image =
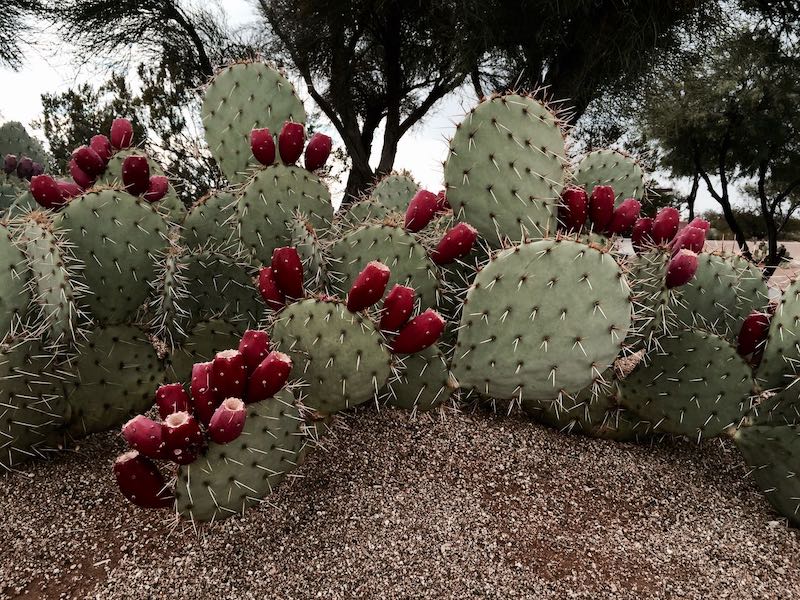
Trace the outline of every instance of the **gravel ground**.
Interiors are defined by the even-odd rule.
[[[0,595],[4,598],[469,598],[800,598],[800,535],[780,522],[755,487],[742,476],[744,467],[734,447],[715,441],[699,446],[672,440],[653,447],[622,444],[560,434],[519,418],[447,413],[412,421],[405,412],[369,410],[350,418],[325,449],[313,454],[290,485],[285,485],[259,508],[196,534],[160,513],[142,511],[123,502],[110,476],[110,461],[123,447],[117,435],[94,436],[75,451],[33,466],[29,474],[0,476]]]

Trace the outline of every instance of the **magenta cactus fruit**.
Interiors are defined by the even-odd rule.
[[[133,450],[118,457],[114,462],[113,471],[119,488],[123,495],[132,503],[143,508],[163,508],[172,505],[172,499],[167,490],[167,486],[162,475],[153,461],[141,455],[137,451]]]
[[[304,128],[302,124],[293,122],[285,122],[278,137],[278,147],[281,159],[284,164],[291,165],[295,164],[302,154],[305,138]]]
[[[305,150],[304,166],[309,171],[314,171],[324,166],[330,154],[332,147],[332,139],[327,135],[320,133],[315,133],[311,138],[308,143]]]
[[[745,319],[742,324],[737,341],[737,351],[742,356],[752,356],[756,364],[760,362],[760,358],[767,341],[771,319],[771,315],[767,313],[758,311],[752,311]]]
[[[279,289],[287,298],[294,299],[303,297],[303,268],[301,259],[296,249],[292,247],[277,247],[273,252],[271,262],[272,273],[275,281]]]
[[[162,437],[165,452],[164,456],[181,465],[188,464],[196,460],[202,451],[205,444],[205,439],[198,420],[186,411],[169,414],[162,424]]]
[[[437,311],[429,309],[413,319],[400,330],[392,345],[392,352],[402,354],[410,354],[418,352],[434,344],[444,331],[445,321]]]
[[[680,221],[680,215],[677,209],[670,207],[665,207],[658,211],[653,223],[652,236],[655,243],[659,244],[671,241],[677,233]]]
[[[559,208],[559,218],[564,228],[568,231],[580,231],[584,226],[588,215],[589,207],[589,200],[586,192],[583,188],[575,187],[569,187],[562,192],[561,199],[561,204]]]
[[[211,387],[211,377],[212,361],[193,364],[190,384],[191,400],[193,409],[193,413],[202,424],[208,425],[213,414],[219,403]]]
[[[275,143],[272,135],[268,128],[254,128],[251,132],[250,136],[251,150],[254,156],[258,162],[265,166],[269,166],[274,163],[276,154]]]
[[[79,167],[76,161],[71,159],[68,166],[70,174],[74,182],[84,190],[89,188],[95,183],[95,178],[88,174]]]
[[[706,230],[696,227],[690,225],[682,229],[675,237],[672,242],[673,254],[684,248],[696,253],[701,252],[705,244]]]
[[[105,171],[105,163],[101,157],[91,148],[87,146],[82,146],[73,151],[72,157],[80,168],[91,177],[96,177]]]
[[[56,180],[62,198],[65,202],[70,200],[71,198],[79,196],[83,193],[83,189],[73,181],[65,179]]]
[[[621,203],[613,212],[611,222],[608,228],[609,233],[617,235],[624,235],[629,233],[632,229],[639,217],[641,209],[641,203],[634,198],[628,198]]]
[[[687,226],[698,228],[708,232],[710,228],[710,224],[707,220],[697,217],[692,220]]]
[[[210,379],[211,387],[218,401],[231,397],[243,397],[246,390],[248,371],[244,356],[237,350],[230,349],[216,353],[212,361],[211,375]]]
[[[113,153],[113,149],[109,138],[104,135],[100,134],[92,137],[89,144],[90,148],[96,152],[103,162],[104,166],[107,165]]]
[[[248,403],[258,402],[271,397],[283,388],[292,370],[292,360],[288,355],[273,350],[258,366],[253,372],[249,380],[246,399]]]
[[[278,285],[271,267],[262,267],[259,272],[258,285],[259,292],[269,308],[275,311],[282,309],[286,303],[286,299],[285,295],[281,290]]]
[[[246,330],[241,339],[238,349],[244,358],[248,373],[252,373],[255,369],[268,354],[270,350],[270,338],[268,332],[261,330]]]
[[[436,264],[441,265],[449,264],[460,258],[465,256],[470,253],[478,237],[478,231],[470,225],[462,222],[450,229],[442,238],[436,247],[430,255],[431,260]]]
[[[57,208],[66,203],[57,182],[53,178],[48,175],[38,175],[31,178],[30,192],[38,204],[45,208],[52,209]]]
[[[141,454],[150,458],[163,458],[164,454],[164,446],[162,436],[162,425],[143,415],[137,415],[125,423],[122,428],[122,434],[127,443],[134,449]]]
[[[159,415],[161,419],[165,419],[169,415],[176,412],[193,412],[191,399],[181,383],[172,383],[159,386],[156,391],[155,397]]]
[[[240,398],[226,398],[215,411],[211,419],[207,430],[210,439],[214,442],[220,444],[226,444],[238,438],[244,428],[246,417],[246,407]]]
[[[430,222],[437,212],[438,206],[438,200],[436,195],[427,190],[419,190],[411,200],[407,209],[405,216],[405,229],[411,232],[417,232],[423,229]]]
[[[22,179],[26,179],[30,180],[34,173],[34,163],[29,157],[23,156],[18,159],[16,170],[18,177]]]
[[[360,273],[355,280],[349,291],[346,304],[347,308],[350,312],[357,312],[365,309],[371,306],[380,300],[384,295],[391,273],[390,268],[378,261],[371,261],[367,265]]]
[[[12,154],[6,154],[4,158],[4,162],[3,166],[4,172],[8,175],[14,172],[17,168],[17,162],[18,164],[17,156]]]
[[[162,175],[154,175],[149,178],[148,188],[143,197],[147,201],[152,203],[160,200],[167,194],[169,187],[169,182],[167,177]]]
[[[145,156],[132,155],[125,158],[122,165],[122,178],[126,191],[132,195],[139,196],[148,191],[150,184],[150,171],[148,162]]]
[[[668,288],[673,288],[682,286],[689,282],[694,276],[698,267],[698,258],[696,253],[682,248],[669,262],[666,275],[666,284]]]
[[[436,213],[442,213],[452,209],[446,195],[446,190],[442,189],[437,194],[437,202]]]
[[[642,250],[647,246],[653,244],[652,236],[653,218],[645,217],[637,220],[633,228],[631,235],[632,245],[637,252]]]
[[[133,128],[131,123],[128,119],[120,118],[116,118],[112,123],[110,134],[110,142],[113,147],[118,150],[126,149],[131,146],[133,138]]]
[[[613,189],[609,186],[596,186],[592,191],[589,201],[589,218],[593,226],[594,232],[605,232],[610,224],[613,216],[615,200],[615,194]]]
[[[379,325],[380,330],[387,332],[397,332],[408,320],[414,308],[415,296],[415,290],[411,287],[395,284],[387,295],[383,302],[382,315]]]
[[[41,163],[33,161],[32,166],[32,176],[40,175],[44,173],[44,167]]]

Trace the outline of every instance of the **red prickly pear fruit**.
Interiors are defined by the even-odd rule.
[[[96,152],[103,162],[104,166],[107,165],[113,153],[113,151],[111,143],[107,136],[100,134],[92,137],[89,144],[90,148]]]
[[[596,186],[592,191],[589,201],[589,218],[593,226],[593,231],[598,232],[605,232],[609,225],[613,216],[615,200],[615,194],[613,189],[609,186]]]
[[[635,250],[639,252],[647,246],[653,244],[652,236],[653,218],[645,217],[637,220],[633,228],[631,235],[632,244]]]
[[[73,151],[72,157],[81,169],[90,176],[95,177],[101,174],[105,168],[105,164],[102,158],[91,148],[87,146],[82,146]]]
[[[83,193],[83,189],[73,181],[63,179],[55,180],[63,199],[67,201],[74,197],[79,196]]]
[[[74,182],[84,190],[91,187],[95,183],[95,178],[89,175],[79,167],[76,161],[73,158],[69,163],[69,170]]]
[[[230,350],[218,352],[212,360],[210,383],[218,403],[227,398],[232,397],[239,398],[243,397],[246,390],[248,371],[244,356],[237,350]]]
[[[563,191],[561,197],[561,205],[559,208],[559,218],[564,227],[568,231],[580,231],[584,226],[588,215],[589,207],[589,200],[586,192],[583,188],[571,187]]]
[[[710,224],[707,220],[697,217],[692,220],[688,225],[690,227],[695,227],[703,230],[707,233],[710,228]]]
[[[657,214],[653,222],[652,237],[655,243],[659,244],[671,241],[675,236],[678,230],[680,219],[680,215],[676,208],[670,207],[663,207]]]
[[[162,425],[143,415],[137,415],[125,423],[122,428],[122,434],[124,438],[130,446],[141,454],[150,458],[163,458],[164,455],[163,450]]]
[[[159,201],[167,194],[169,187],[169,182],[167,177],[162,175],[154,175],[149,178],[148,188],[143,197],[147,201],[151,203]]]
[[[675,237],[672,242],[673,254],[684,248],[696,253],[702,252],[705,242],[705,230],[692,226],[687,226],[680,231]]]
[[[122,118],[116,118],[112,123],[110,134],[110,142],[113,147],[118,150],[126,149],[131,146],[133,137],[133,128],[131,123],[129,120]]]
[[[192,406],[191,399],[181,383],[172,383],[159,386],[156,391],[156,404],[158,408],[159,416],[163,420],[170,414],[177,412],[192,412]]]
[[[62,206],[65,202],[60,189],[56,181],[48,175],[39,175],[32,177],[30,185],[30,191],[37,203],[45,208],[52,209]]]
[[[271,166],[275,161],[275,143],[272,135],[268,128],[254,128],[251,132],[250,136],[251,150],[254,156],[258,162],[265,166]]]
[[[26,179],[30,180],[33,175],[33,161],[29,157],[23,156],[17,162],[16,172],[18,177],[22,179]]]
[[[121,455],[114,461],[113,470],[118,485],[123,495],[132,503],[143,508],[163,508],[172,504],[172,498],[166,488],[166,484],[163,477],[154,462],[134,450]]]
[[[753,311],[747,316],[743,322],[738,336],[737,345],[737,351],[742,356],[746,356],[753,355],[754,362],[760,362],[761,355],[767,340],[770,326],[771,316],[767,313],[757,311]]]
[[[284,307],[286,303],[286,299],[285,295],[278,286],[273,271],[272,267],[262,267],[259,272],[259,276],[258,287],[262,297],[268,306],[274,311],[278,311]]]
[[[388,332],[397,332],[408,320],[414,308],[415,294],[415,290],[411,287],[395,284],[387,295],[383,302],[382,315],[379,326],[380,330]]]
[[[258,330],[246,330],[241,339],[238,349],[244,358],[248,373],[251,373],[269,353],[270,339],[269,335],[266,331]]]
[[[130,195],[139,196],[148,191],[150,184],[150,171],[148,162],[146,157],[142,156],[133,155],[125,158],[122,165],[122,179],[126,190]]]
[[[215,411],[210,421],[208,428],[208,435],[213,442],[220,444],[226,444],[238,438],[244,428],[246,417],[246,410],[245,405],[240,398],[227,398],[222,403]]]
[[[18,161],[16,155],[10,154],[6,154],[4,158],[4,163],[3,167],[5,174],[9,175],[14,172],[17,168]]]
[[[360,273],[355,280],[348,293],[346,307],[351,312],[357,312],[365,309],[371,306],[380,300],[384,295],[391,273],[390,268],[378,261],[371,261],[367,265]]]
[[[436,213],[442,213],[452,209],[446,196],[446,190],[440,190],[437,194],[437,200]]]
[[[252,403],[261,401],[272,397],[283,388],[292,370],[292,360],[288,355],[272,350],[253,372],[249,381],[247,393],[247,402]]]
[[[681,249],[670,261],[667,268],[666,279],[666,284],[668,288],[673,288],[682,286],[689,282],[694,276],[698,267],[698,258],[696,253],[686,249]]]
[[[423,229],[430,222],[437,212],[438,204],[437,196],[431,192],[426,190],[419,190],[414,196],[410,202],[405,217],[405,229],[411,232],[417,232]]]
[[[211,387],[211,374],[212,362],[207,362],[193,364],[190,384],[191,400],[193,409],[193,413],[204,425],[208,425],[210,419],[219,403]]]
[[[439,243],[430,256],[431,260],[438,265],[444,265],[452,263],[457,259],[465,256],[470,253],[478,236],[478,231],[470,225],[462,222],[450,229],[442,238]]]
[[[330,154],[332,146],[332,139],[327,135],[320,133],[315,133],[311,138],[305,149],[304,165],[307,171],[314,171],[324,166]]]
[[[413,319],[400,330],[392,345],[392,353],[409,354],[421,351],[435,343],[444,331],[445,321],[440,314],[432,309],[428,309]]]
[[[32,176],[35,176],[40,175],[44,173],[44,167],[41,163],[37,162],[33,162],[32,165]]]
[[[294,165],[302,153],[305,137],[303,124],[286,121],[283,126],[278,137],[278,145],[281,161],[287,165]]]
[[[641,205],[639,201],[634,198],[628,198],[621,203],[613,212],[612,219],[608,229],[609,233],[617,235],[624,235],[630,232],[632,228],[635,224],[639,217],[641,209]]]
[[[271,262],[272,273],[275,281],[280,291],[287,297],[291,299],[301,298],[303,295],[303,268],[301,259],[296,249],[292,247],[280,247],[273,251]]]
[[[198,420],[186,411],[169,414],[162,424],[162,438],[164,445],[164,457],[182,465],[188,464],[197,459],[204,447],[205,439]]]

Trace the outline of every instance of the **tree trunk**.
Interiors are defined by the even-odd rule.
[[[695,213],[694,210],[696,198],[699,187],[699,183],[700,177],[698,172],[695,172],[693,179],[692,187],[689,194],[687,198],[687,202],[689,214],[688,218],[690,223],[695,217]]]
[[[765,185],[768,166],[766,161],[762,161],[759,165],[758,178],[758,193],[760,201],[762,216],[765,222],[767,234],[768,252],[764,268],[764,277],[767,281],[772,275],[780,263],[782,258],[778,251],[778,230],[766,191]]]
[[[374,180],[374,174],[368,163],[358,163],[353,159],[351,169],[349,173],[345,190],[341,206],[346,207],[357,201],[361,195],[368,191]]]

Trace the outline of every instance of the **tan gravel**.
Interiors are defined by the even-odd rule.
[[[172,529],[164,513],[145,512],[124,503],[109,474],[111,460],[123,446],[115,434],[95,435],[74,452],[32,467],[29,475],[0,476],[0,597],[9,598],[381,598],[800,598],[800,533],[783,525],[748,479],[735,447],[715,441],[700,446],[673,440],[653,447],[622,444],[560,434],[518,417],[453,414],[411,421],[406,413],[370,409],[348,419],[349,431],[339,432],[326,451],[313,454],[291,485],[281,487],[261,508],[205,530],[199,539],[191,530]]]

